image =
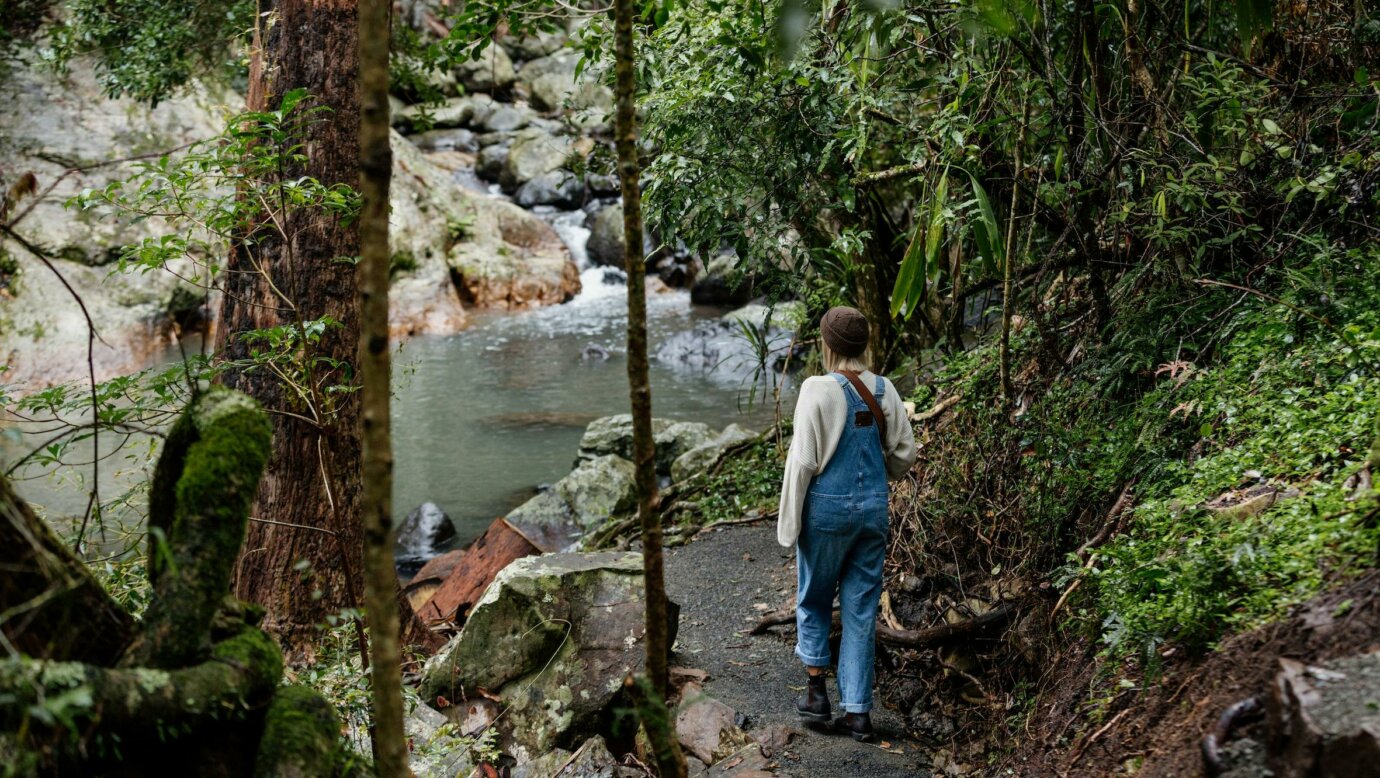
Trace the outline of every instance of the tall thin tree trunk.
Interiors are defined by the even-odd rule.
[[[1030,96],[1028,91],[1023,98],[1022,109],[1022,120],[1014,152],[1014,170],[1007,231],[1004,248],[1002,313],[999,354],[1000,385],[1003,403],[1009,406],[1012,392],[1010,374],[1010,360],[1009,345],[1013,306],[1013,266],[1015,262],[1015,239],[1017,207],[1019,203],[1020,181],[1023,163],[1023,151],[1030,115]]]
[[[664,583],[664,563],[662,530],[658,504],[647,348],[645,278],[636,110],[635,59],[632,0],[615,0],[616,88],[615,134],[623,208],[628,305],[627,342],[631,413],[633,422],[633,454],[643,549],[646,598],[645,627],[646,670],[652,691],[659,699],[650,705],[641,705],[644,726],[653,742],[661,776],[680,778],[686,775],[687,766],[674,735],[674,719],[665,713],[664,703],[669,693],[668,659],[669,655],[668,606]],[[661,702],[661,712],[651,717],[645,714],[655,708],[655,702]]]
[[[363,435],[362,440],[363,512],[366,617],[371,629],[371,672],[374,721],[373,741],[376,770],[380,778],[405,778],[410,775],[403,724],[397,583],[393,554],[395,532],[392,517],[393,464],[390,435],[389,250],[389,188],[392,164],[389,132],[388,69],[391,11],[391,0],[360,0],[359,66],[361,95],[360,150],[362,209],[360,217],[360,364]]]
[[[361,458],[359,404],[354,393],[330,393],[331,415],[314,421],[283,383],[268,371],[233,369],[223,374],[223,383],[258,398],[274,420],[273,450],[251,513],[253,519],[236,569],[235,595],[267,608],[265,627],[276,634],[291,654],[301,653],[327,616],[360,604],[359,577],[362,566],[359,471]],[[359,322],[354,259],[359,253],[359,232],[339,219],[323,212],[293,209],[283,225],[286,238],[269,229],[260,230],[263,239],[229,256],[216,352],[231,360],[246,358],[251,351],[239,333],[325,318],[335,320],[313,349],[314,356],[352,365],[356,359]],[[248,94],[249,110],[275,108],[286,91],[303,87],[330,111],[326,120],[311,124],[304,141],[305,164],[284,169],[284,176],[311,176],[327,184],[359,185],[358,14],[354,0],[259,0]],[[347,383],[353,379],[335,370],[326,383]]]

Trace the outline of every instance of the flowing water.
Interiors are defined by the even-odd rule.
[[[453,336],[413,338],[403,343],[394,357],[394,512],[399,520],[423,502],[435,502],[453,519],[460,544],[480,535],[491,521],[530,497],[539,485],[556,481],[571,470],[583,428],[596,417],[629,412],[625,349],[626,287],[620,270],[588,267],[583,212],[542,212],[567,243],[582,270],[583,291],[567,304],[520,312],[474,312],[471,327]],[[654,416],[705,422],[717,429],[734,422],[763,430],[774,418],[775,406],[761,381],[755,381],[747,342],[715,321],[724,311],[692,307],[685,291],[661,291],[647,298]],[[19,482],[20,492],[57,522],[86,511],[85,469],[63,469],[55,476]],[[134,487],[145,477],[150,439],[103,463],[101,474],[103,500]],[[0,440],[0,461],[11,461],[32,447],[37,437],[13,430]],[[109,518],[132,533],[139,528],[130,522],[141,510],[114,511]],[[793,396],[785,387],[782,412],[789,413]],[[89,449],[81,446],[74,459],[89,459]],[[115,442],[106,435],[103,453]]]
[[[479,313],[470,328],[452,337],[410,339],[395,358],[393,433],[396,460],[394,502],[398,519],[424,501],[435,502],[453,518],[461,544],[481,534],[490,522],[530,497],[538,485],[553,482],[570,472],[584,427],[596,417],[629,412],[626,352],[626,288],[620,271],[588,267],[581,273],[583,291],[570,303],[518,313]],[[653,413],[658,417],[706,422],[717,429],[734,422],[759,430],[771,424],[776,408],[741,359],[715,365],[678,359],[667,348],[699,326],[698,343],[722,311],[692,308],[686,291],[650,293],[648,307]],[[585,231],[577,225],[584,214],[548,215],[583,266]],[[719,351],[744,350],[728,330],[718,327]]]

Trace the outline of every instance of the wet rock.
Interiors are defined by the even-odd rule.
[[[531,180],[519,187],[515,195],[515,202],[524,207],[532,207],[538,205],[552,205],[564,210],[577,209],[583,203],[585,190],[581,180],[571,172],[561,169],[545,173]]]
[[[1270,766],[1279,778],[1301,778],[1318,775],[1345,778],[1375,775],[1374,769],[1380,762],[1380,651],[1327,662],[1319,666],[1309,666],[1291,659],[1279,659],[1280,670],[1271,684],[1266,705],[1267,747],[1270,753]]]
[[[707,778],[775,778],[769,768],[769,764],[760,747],[755,743],[743,747],[738,751],[726,757],[710,767],[706,774]]]
[[[558,169],[564,166],[572,151],[571,140],[567,137],[553,135],[541,129],[529,127],[517,133],[512,142],[499,182],[508,191],[514,191],[523,184],[541,175]]]
[[[598,362],[607,361],[610,357],[610,353],[608,349],[602,346],[595,344],[589,344],[582,349],[580,357],[581,361],[590,362]]]
[[[467,95],[445,99],[440,105],[419,104],[407,106],[393,115],[393,124],[402,129],[420,129],[424,127],[432,129],[443,129],[480,126],[498,106],[488,95]]]
[[[671,466],[670,473],[672,481],[678,483],[706,470],[717,461],[729,446],[755,438],[756,434],[736,423],[731,424],[713,439],[691,449],[674,460]]]
[[[548,223],[517,205],[493,198],[477,197],[473,201],[472,219],[464,229],[464,239],[455,245],[449,255],[450,266],[456,276],[462,300],[472,305],[486,307],[517,308],[566,302],[580,291],[579,272],[564,243]]]
[[[625,246],[623,226],[623,210],[620,202],[608,206],[597,212],[589,222],[590,236],[587,246],[590,261],[598,265],[605,265],[622,268],[625,261]]]
[[[502,46],[492,45],[484,49],[476,58],[467,60],[456,66],[455,71],[457,80],[468,90],[475,92],[490,92],[504,89],[512,85],[517,76],[511,59]]]
[[[497,699],[505,714],[495,722],[507,750],[521,763],[535,761],[552,748],[570,748],[597,732],[603,712],[620,696],[623,676],[643,670],[643,585],[640,553],[558,553],[519,559],[503,570],[475,605],[462,631],[425,664],[420,688],[422,699],[463,699],[467,691],[483,690]]]
[[[475,174],[484,181],[496,182],[500,179],[508,158],[510,147],[510,142],[484,146],[479,153],[475,165]]]
[[[454,525],[449,516],[435,503],[426,502],[411,511],[398,528],[396,541],[395,556],[400,564],[413,563],[418,565],[446,548],[454,541],[456,534]]]
[[[744,305],[754,297],[754,284],[750,277],[735,277],[736,255],[730,252],[717,255],[709,260],[703,275],[696,280],[691,289],[691,300],[693,304],[704,305]]]
[[[695,422],[681,422],[664,419],[652,419],[658,473],[669,476],[672,463],[680,456],[696,447],[712,441],[717,435],[706,424]],[[632,420],[630,414],[621,414],[595,420],[590,424],[581,440],[577,460],[581,462],[614,453],[626,459],[632,459]]]
[[[611,196],[621,194],[621,183],[617,176],[612,174],[590,172],[586,174],[585,181],[587,187],[592,193],[603,196]]]
[[[774,725],[761,729],[753,730],[747,734],[760,745],[764,756],[769,759],[782,753],[792,740],[799,732],[793,728],[782,725]]]
[[[741,322],[757,327],[769,326],[778,330],[794,332],[804,324],[806,316],[804,303],[797,301],[787,301],[771,306],[759,304],[749,304],[724,315],[723,321],[731,325]]]
[[[428,152],[447,151],[458,151],[470,153],[478,152],[480,146],[473,131],[461,128],[431,130],[415,135],[408,138],[420,149]]]
[[[522,107],[508,104],[500,104],[498,108],[484,120],[483,127],[491,132],[513,132],[527,126],[532,117],[529,111]]]

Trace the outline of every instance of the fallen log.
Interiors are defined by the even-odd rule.
[[[425,604],[418,609],[418,616],[427,623],[456,622],[462,619],[467,611],[481,596],[501,570],[516,559],[541,553],[543,550],[501,518],[495,520],[481,537],[465,549],[463,556],[456,562],[451,573],[439,586]]]
[[[891,645],[914,648],[941,645],[957,641],[1005,624],[1013,619],[1019,610],[1015,603],[1002,603],[988,612],[965,621],[917,630],[896,629],[879,620],[876,630],[878,640]],[[762,635],[771,627],[794,623],[796,618],[795,607],[772,612],[765,615],[749,631],[749,635]],[[839,612],[834,610],[834,628],[841,626]]]

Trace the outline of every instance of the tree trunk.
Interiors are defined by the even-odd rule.
[[[392,163],[389,135],[388,69],[391,11],[390,0],[360,0],[360,55],[361,113],[360,134],[363,205],[360,220],[360,356],[364,495],[363,500],[366,614],[371,630],[371,673],[374,721],[373,740],[375,765],[379,778],[405,778],[410,775],[403,725],[397,584],[393,553],[395,535],[392,516],[393,465],[390,436],[389,267],[389,187]]]
[[[633,35],[633,0],[615,0],[616,149],[623,204],[624,237],[628,303],[627,342],[631,413],[633,422],[633,455],[643,547],[646,597],[645,635],[646,669],[652,693],[664,704],[669,691],[669,640],[667,598],[664,585],[664,564],[661,521],[658,506],[647,348],[645,278],[636,113],[635,54]],[[688,770],[674,734],[674,721],[669,717],[643,717],[643,723],[656,753],[661,776],[683,778]]]
[[[360,604],[358,573],[361,569],[359,406],[355,394],[329,393],[329,408],[307,409],[272,372],[233,368],[222,375],[223,382],[258,399],[273,417],[274,435],[269,464],[251,512],[252,522],[237,566],[234,595],[267,608],[266,628],[278,635],[291,654],[302,650],[326,616]],[[216,351],[231,361],[249,356],[249,347],[236,336],[241,333],[330,317],[339,325],[326,330],[312,355],[350,365],[355,361],[359,320],[353,259],[359,254],[358,232],[330,214],[295,208],[282,224],[286,237],[264,228],[262,239],[235,250],[229,258]],[[326,184],[359,185],[357,18],[354,0],[259,0],[247,98],[250,111],[276,107],[285,91],[304,87],[330,114],[308,128],[303,151],[308,161],[285,176],[311,176]],[[329,371],[323,384],[343,384],[352,380],[340,369]]]

